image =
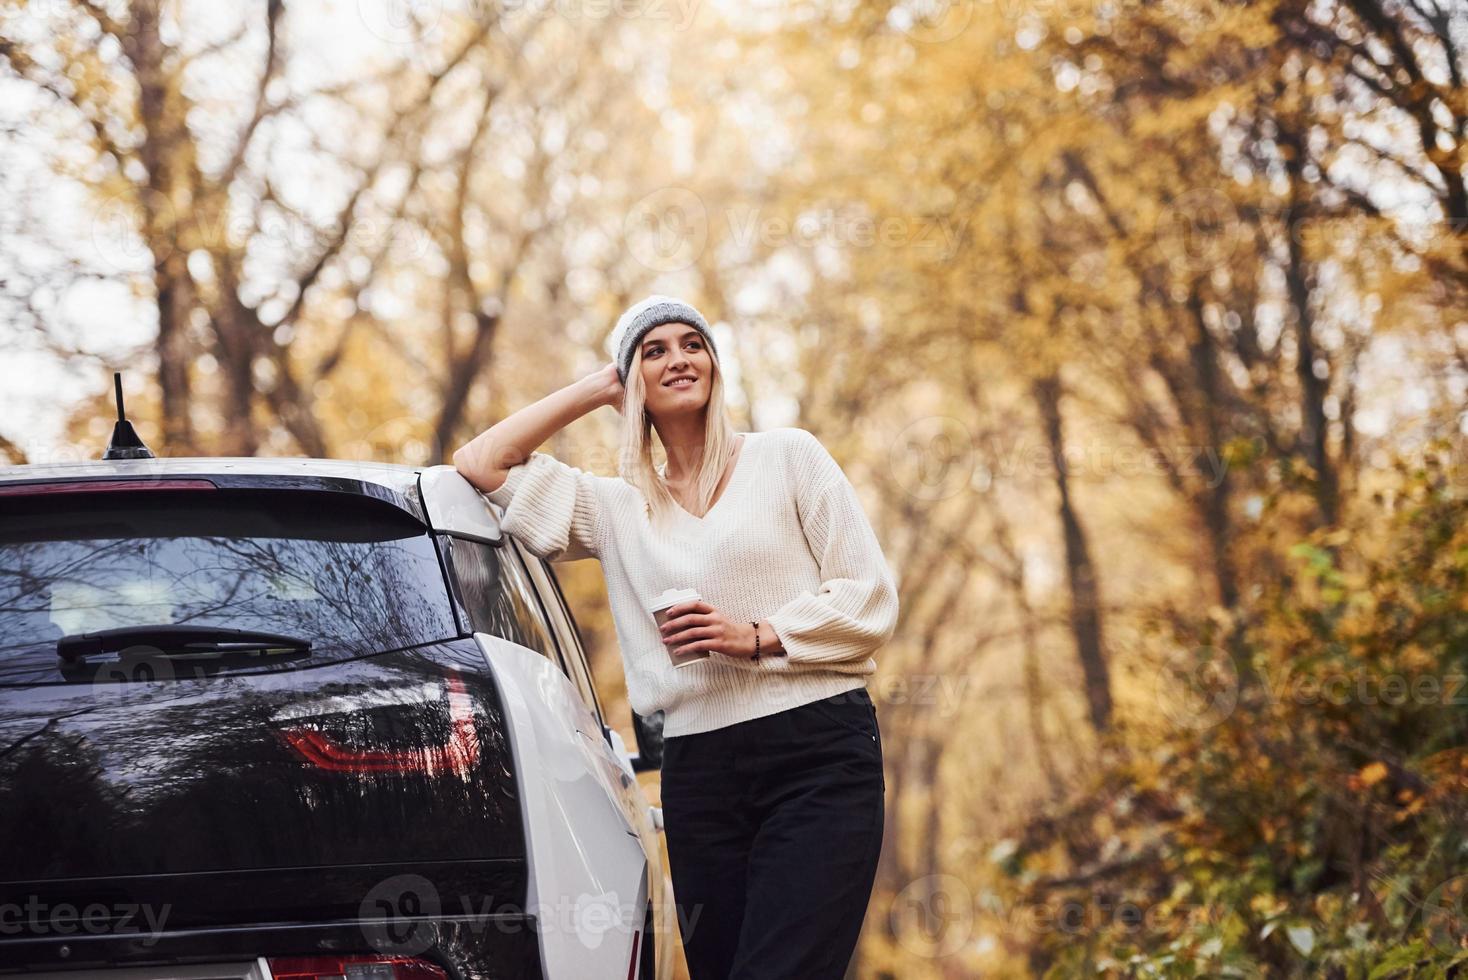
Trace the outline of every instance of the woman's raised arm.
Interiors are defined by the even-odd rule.
[[[493,425],[454,452],[453,465],[470,483],[483,492],[493,492],[504,483],[510,469],[526,460],[532,452],[552,435],[573,421],[603,405],[612,405],[621,411],[624,390],[613,361],[603,367],[519,410]]]

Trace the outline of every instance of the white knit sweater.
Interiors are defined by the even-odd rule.
[[[600,559],[605,577],[632,708],[644,716],[663,708],[665,737],[708,731],[777,712],[867,685],[866,676],[876,671],[875,653],[895,632],[899,612],[896,582],[854,489],[837,462],[812,433],[795,427],[745,433],[732,475],[709,513],[701,519],[678,507],[672,527],[656,531],[646,515],[644,495],[625,479],[591,474],[538,451],[509,470],[505,484],[485,496],[502,510],[500,526],[538,556],[552,560]],[[708,660],[680,668],[673,667],[647,603],[671,588],[692,588],[735,624],[766,620],[781,640],[787,654],[750,659],[715,653]]]

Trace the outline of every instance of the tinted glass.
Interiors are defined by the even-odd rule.
[[[483,543],[450,537],[446,538],[460,592],[472,629],[515,642],[555,660],[555,653],[549,631],[536,599],[533,586],[522,569],[508,552]]]
[[[544,608],[559,641],[568,673],[589,710],[599,718],[603,717],[595,691],[594,683],[579,640],[579,633],[549,563],[522,549],[519,553],[534,580],[540,585],[539,594],[545,597]]]
[[[389,504],[350,494],[219,490],[81,494],[6,501],[0,516],[0,684],[61,681],[56,644],[65,635],[122,627],[179,624],[265,631],[310,639],[311,657],[281,666],[302,666],[399,649],[456,635],[449,600],[433,543],[424,526]]]

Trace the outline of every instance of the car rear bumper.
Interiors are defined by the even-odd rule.
[[[71,972],[71,978],[102,972],[110,979],[135,980],[122,970],[156,966],[143,974],[148,978],[215,976],[197,969],[218,970],[221,980],[256,980],[248,971],[263,957],[307,956],[331,953],[398,953],[431,959],[457,978],[537,978],[542,976],[537,925],[534,915],[498,913],[414,919],[352,920],[305,924],[273,924],[169,931],[148,935],[90,935],[6,937],[0,944],[0,973]],[[171,974],[168,968],[193,966],[193,972]]]
[[[250,963],[173,966],[113,968],[100,972],[89,970],[78,970],[31,972],[24,974],[29,980],[77,980],[84,977],[104,977],[108,980],[272,980],[268,966],[262,958]]]

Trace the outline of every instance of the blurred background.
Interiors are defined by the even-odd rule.
[[[888,760],[886,842],[853,976],[918,980],[986,976],[1450,976],[1468,960],[1468,188],[1468,9],[1447,0],[915,0],[249,0],[0,0],[0,456],[12,465],[98,458],[112,426],[111,371],[121,370],[138,431],[159,455],[315,456],[435,464],[495,420],[606,363],[616,314],[652,290],[686,296],[714,323],[739,429],[796,425],[817,433],[857,486],[901,586],[902,623],[870,680]],[[560,565],[618,729],[633,744],[621,670],[598,564]],[[542,448],[591,471],[615,474],[616,412],[579,420]]]

